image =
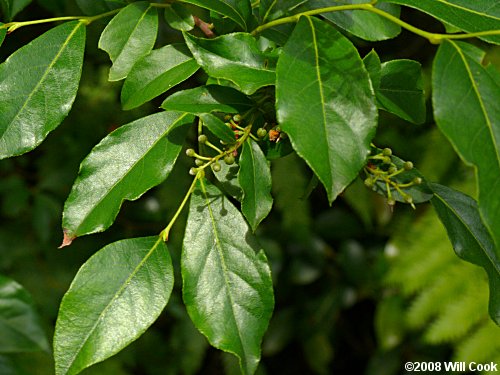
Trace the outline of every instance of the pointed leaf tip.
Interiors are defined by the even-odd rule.
[[[70,245],[76,237],[77,236],[72,235],[71,236],[65,228],[63,231],[63,240],[61,244],[58,248],[59,249],[61,249]]]

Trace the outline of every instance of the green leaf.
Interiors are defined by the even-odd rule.
[[[189,10],[186,7],[179,3],[173,3],[165,9],[165,19],[171,28],[183,31],[189,31],[193,29],[195,24],[193,16]]]
[[[421,124],[425,122],[426,116],[425,98],[423,87],[423,77],[420,63],[412,60],[394,60],[381,64],[381,76],[380,85],[376,91],[377,100],[380,108],[392,113],[406,120],[416,124]]]
[[[376,14],[362,10],[349,10],[351,11],[331,12],[321,15],[341,28],[358,37],[370,41],[380,41],[395,38],[401,31],[400,26],[391,21]],[[304,5],[306,9],[314,9],[338,5],[361,4],[366,4],[367,0],[345,0],[341,1],[321,0],[311,0]],[[388,13],[397,18],[400,16],[400,7],[396,5],[379,2],[373,6]]]
[[[260,345],[272,314],[274,302],[271,274],[265,254],[259,247],[246,222],[237,209],[219,190],[204,180],[200,180],[191,198],[190,208],[183,246],[181,265],[183,282],[183,298],[189,314],[196,327],[205,335],[213,346],[236,355],[239,359],[243,374],[249,375],[254,373],[260,360]]]
[[[249,140],[243,144],[239,162],[240,168],[238,176],[238,180],[243,192],[243,195],[241,208],[244,215],[252,228],[254,232],[259,224],[269,213],[272,207],[273,200],[271,194],[271,188],[272,184],[270,168],[265,156],[257,143],[251,140]]]
[[[245,33],[236,33],[225,35],[212,39],[207,39],[197,38],[189,34],[184,33],[185,40],[194,57],[207,73],[211,77],[230,81],[236,85],[240,90],[246,94],[252,94],[258,89],[265,86],[274,85],[275,81],[275,68],[277,57],[276,53],[266,52],[262,52],[259,48],[256,39],[249,34]]]
[[[184,3],[187,3],[195,5],[221,14],[228,17],[234,21],[245,30],[247,30],[249,26],[249,20],[252,13],[250,1],[248,0],[180,0]]]
[[[484,225],[481,219],[476,201],[468,196],[464,194],[444,186],[437,184],[430,185],[434,193],[434,197],[431,201],[441,221],[445,226],[451,242],[456,253],[460,258],[484,268],[488,275],[490,287],[490,296],[489,311],[492,319],[500,326],[500,259],[495,249],[494,243],[487,229]]]
[[[373,49],[363,58],[363,62],[369,74],[374,90],[376,91],[379,89],[381,81],[381,63],[380,59],[378,55],[374,49]]]
[[[431,16],[467,32],[475,32],[495,30],[500,30],[500,8],[491,1],[463,0],[383,0],[386,2],[408,6],[414,8],[431,15]],[[500,44],[500,35],[486,36],[480,38],[493,43]]]
[[[259,6],[259,15],[260,23],[262,24],[287,15],[293,13],[293,10],[305,3],[309,0],[261,0]]]
[[[221,140],[227,143],[234,143],[236,140],[235,136],[234,131],[229,128],[225,123],[216,116],[209,113],[204,113],[199,115],[204,124],[209,130],[213,134]]]
[[[4,28],[0,28],[0,46],[1,46],[5,38],[7,30]],[[4,25],[1,21],[0,23],[0,27],[2,27]]]
[[[79,7],[85,14],[90,15],[95,15],[104,13],[117,8],[125,7],[127,4],[127,0],[76,0],[76,2]]]
[[[276,92],[278,121],[281,127],[289,136],[295,150],[309,165],[326,188],[329,200],[331,203],[356,176],[365,163],[377,122],[377,114],[374,95],[369,76],[357,51],[350,41],[329,25],[315,18],[302,17],[280,55],[277,68],[277,83]]]
[[[158,27],[158,20],[157,9],[153,7],[147,2],[137,2],[129,5],[121,10],[108,24],[101,35],[99,42],[98,47],[108,53],[113,64],[109,73],[109,81],[115,81],[120,80],[126,77],[136,62],[152,50],[157,37]]]
[[[75,21],[62,24],[50,30],[15,52],[0,66],[0,131],[0,159],[21,154],[31,150],[40,144],[49,133],[57,127],[68,114],[75,99],[81,74],[85,44],[85,26],[81,23]]]
[[[4,18],[4,20],[9,21],[10,21],[21,11],[29,4],[31,3],[31,0],[0,0],[0,9]]]
[[[237,200],[241,202],[242,198],[242,190],[238,180],[238,176],[239,166],[235,164],[231,165],[227,165],[226,163],[220,163],[221,167],[221,171],[213,171],[214,175],[219,183],[218,186],[224,193],[231,196]]]
[[[125,110],[135,108],[160,95],[191,76],[200,68],[191,55],[186,46],[182,44],[174,44],[165,46],[159,49],[151,51],[151,53],[145,56],[136,63],[128,75],[124,83],[121,94],[121,99],[122,105]]]
[[[199,114],[213,112],[236,113],[241,113],[252,108],[252,103],[247,96],[232,88],[214,85],[209,85],[181,91],[170,96],[162,103],[161,108],[168,110],[172,110],[188,112],[194,114]]]
[[[192,116],[177,112],[162,112],[142,118],[117,129],[96,145],[82,163],[78,177],[65,204],[63,216],[63,227],[69,239],[88,234],[103,231],[112,224],[124,200],[135,200],[148,190],[164,181],[171,171],[181,150],[187,128],[181,125],[193,122]]]
[[[158,236],[128,239],[115,242],[98,251],[81,267],[61,303],[54,336],[54,354],[57,375],[74,374],[117,353],[139,337],[158,317],[168,302],[173,286],[173,270],[170,256],[167,247]]]
[[[40,324],[39,317],[35,310],[34,302],[28,292],[19,284],[13,280],[4,276],[0,275],[0,353],[30,352],[42,350],[50,353],[49,345],[44,332]]]
[[[434,117],[440,129],[450,141],[463,160],[475,166],[477,175],[479,195],[478,202],[482,219],[489,229],[498,249],[500,248],[500,201],[497,196],[500,188],[500,103],[498,99],[500,95],[500,73],[492,66],[483,66],[482,61],[484,53],[472,45],[460,42],[447,41],[440,46],[436,55],[433,67],[433,97]]]

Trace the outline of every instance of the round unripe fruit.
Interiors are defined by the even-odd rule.
[[[242,116],[238,114],[237,114],[233,116],[233,120],[238,123],[239,122],[242,120]]]
[[[391,156],[392,154],[392,150],[389,148],[384,148],[382,152],[383,156]]]
[[[418,177],[415,177],[412,181],[415,185],[419,185],[422,184],[423,180],[422,182],[422,178]]]
[[[188,148],[186,151],[186,155],[189,157],[194,157],[195,155],[195,150],[191,148]]]
[[[208,140],[207,136],[203,134],[201,134],[200,136],[199,134],[198,141],[200,143],[205,144]]]
[[[221,169],[221,165],[217,162],[213,164],[212,165],[212,170],[215,172],[219,172]]]
[[[368,188],[372,188],[374,185],[374,180],[370,177],[369,177],[364,180],[365,187],[366,185]]]
[[[410,161],[406,161],[403,166],[406,171],[409,171],[413,169],[413,163]]]
[[[204,163],[204,161],[200,159],[196,159],[195,162],[196,165],[198,166],[202,166]]]
[[[391,165],[388,170],[388,173],[391,174],[396,173],[398,169],[397,168],[396,166],[392,165]]]
[[[230,155],[226,155],[224,158],[224,162],[228,165],[230,165],[234,164],[235,160],[234,156]]]
[[[191,169],[190,167],[189,173],[190,175],[195,176],[197,174],[198,170],[197,168],[192,167]]]
[[[267,132],[264,128],[259,128],[257,131],[257,136],[260,138],[264,138],[266,136]]]

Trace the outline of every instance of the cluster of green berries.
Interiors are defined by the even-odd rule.
[[[407,161],[403,163],[402,167],[398,167],[393,161],[392,156],[392,150],[389,148],[384,148],[382,151],[370,156],[369,161],[364,170],[367,176],[364,181],[365,185],[370,188],[374,188],[376,183],[381,182],[385,188],[387,196],[387,204],[392,207],[397,203],[393,196],[393,191],[397,191],[404,201],[415,208],[412,196],[403,190],[412,186],[422,184],[422,178],[418,177],[414,177],[411,181],[403,183],[397,181],[393,178],[402,173],[410,171],[415,167],[411,161]]]

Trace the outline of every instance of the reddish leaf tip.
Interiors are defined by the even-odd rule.
[[[71,245],[72,241],[77,237],[69,234],[68,234],[67,230],[63,230],[64,234],[63,240],[61,244],[58,248],[59,249],[63,248],[67,246]]]

